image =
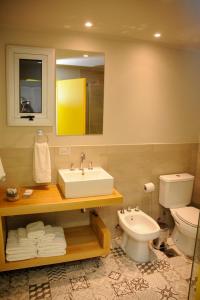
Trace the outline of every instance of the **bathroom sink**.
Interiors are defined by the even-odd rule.
[[[91,169],[84,168],[84,176],[82,170],[78,169],[70,170],[72,169],[58,169],[58,183],[63,193],[66,198],[73,198],[93,196],[102,195],[112,194],[114,180],[112,176],[106,172],[103,168],[99,167],[95,167]]]

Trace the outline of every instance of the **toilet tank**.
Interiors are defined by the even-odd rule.
[[[161,175],[160,178],[159,201],[162,206],[166,208],[176,208],[183,207],[189,204],[191,200],[192,193],[194,180],[194,176],[186,173],[180,173],[182,174]]]

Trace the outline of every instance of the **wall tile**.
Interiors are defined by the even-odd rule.
[[[83,166],[88,167],[89,161],[93,161],[94,166],[101,166],[107,170],[114,178],[115,182],[115,186],[122,194],[124,198],[123,207],[131,206],[134,207],[137,205],[156,220],[163,211],[159,204],[159,176],[162,174],[168,174],[180,172],[190,172],[200,178],[200,152],[197,144],[157,144],[155,145],[129,145],[95,146],[72,146],[70,155],[59,155],[59,147],[50,147],[52,166],[52,182],[57,183],[57,170],[60,168],[68,168],[73,161],[75,167],[79,167],[80,163],[80,152],[86,152],[86,159]],[[7,175],[7,180],[3,186],[11,186],[30,185],[34,184],[32,174],[32,164],[33,148],[27,148],[16,149],[11,148],[0,149],[0,153]],[[45,217],[45,221],[68,226],[82,223],[86,221],[88,215],[80,216],[79,212],[51,214]],[[98,208],[98,212],[112,232],[115,232],[115,227],[118,222],[117,217],[117,211],[122,205],[114,207]],[[153,182],[156,187],[155,193],[145,193],[143,187],[146,182]],[[199,181],[196,179],[193,198],[195,203],[200,202]],[[198,155],[198,166],[196,174],[197,153]],[[12,218],[12,227],[14,222]]]

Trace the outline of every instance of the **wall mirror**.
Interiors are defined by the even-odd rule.
[[[88,52],[84,51],[64,50],[56,49],[56,124],[57,135],[78,135],[101,134],[103,133],[103,113],[104,91],[104,70],[105,58],[103,53]]]
[[[54,104],[54,99],[55,91],[54,87],[55,75],[54,70],[55,54],[55,50],[47,48],[27,47],[9,45],[6,52],[7,56],[6,64],[7,68],[7,91],[8,125],[15,126],[53,126]]]

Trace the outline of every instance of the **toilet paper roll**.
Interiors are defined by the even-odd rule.
[[[151,182],[144,184],[144,191],[147,193],[155,191],[155,185]]]
[[[5,173],[1,160],[1,157],[0,159],[0,181],[4,181],[5,179],[6,174]]]

